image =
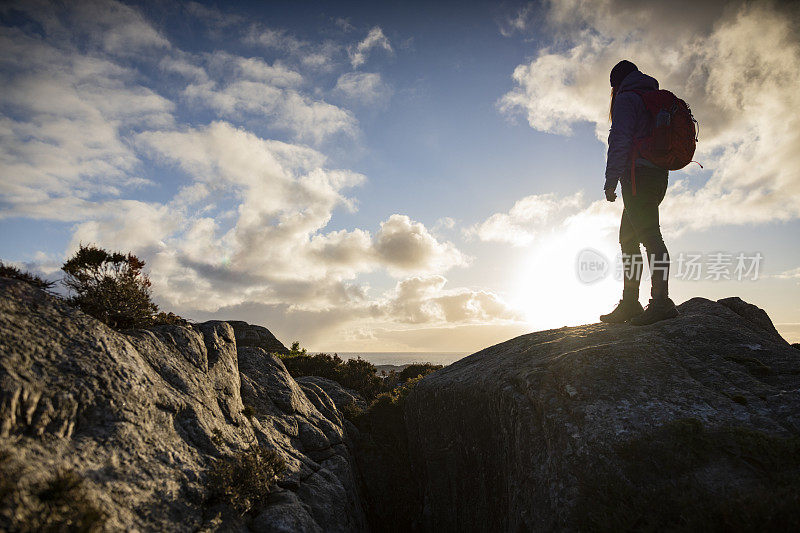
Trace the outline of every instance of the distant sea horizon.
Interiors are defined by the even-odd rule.
[[[332,351],[324,352],[319,352],[315,351],[311,353],[336,353],[344,360],[353,359],[360,357],[377,366],[392,365],[405,365],[428,362],[434,364],[448,365],[472,353],[473,352],[336,352]]]

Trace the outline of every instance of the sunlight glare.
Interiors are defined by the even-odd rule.
[[[530,253],[522,266],[516,286],[520,288],[512,304],[523,312],[531,327],[537,330],[597,322],[600,314],[609,312],[620,298],[622,281],[615,278],[619,250],[615,227],[618,222],[618,212],[599,205],[596,210],[588,209],[572,217],[539,238],[532,244]],[[603,254],[609,263],[607,274],[603,279],[592,283],[584,283],[579,279],[576,268],[576,261],[581,251],[588,248]]]

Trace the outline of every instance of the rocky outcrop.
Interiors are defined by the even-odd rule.
[[[232,326],[237,346],[242,348],[243,346],[260,348],[269,353],[287,354],[289,351],[268,329],[262,326],[254,325],[249,324],[243,321],[229,321],[226,322]]]
[[[359,409],[366,409],[367,403],[363,397],[356,391],[347,388],[332,380],[318,376],[303,376],[297,378],[297,382],[303,387],[309,387],[312,385],[321,388],[330,398],[340,411],[344,409],[348,406],[354,406]]]
[[[420,481],[422,529],[432,531],[490,530],[495,531],[702,529],[710,524],[718,530],[741,529],[747,519],[758,529],[797,529],[800,519],[798,476],[800,472],[800,353],[779,336],[764,311],[736,298],[715,302],[696,297],[679,306],[681,317],[645,327],[596,324],[531,333],[477,352],[423,379],[406,399],[404,410],[413,476]]]
[[[89,529],[100,515],[110,530],[171,531],[223,530],[228,531],[360,531],[367,528],[354,477],[352,458],[334,402],[320,388],[315,399],[331,408],[324,414],[314,405],[274,355],[275,344],[237,347],[235,328],[228,323],[211,321],[190,327],[162,326],[143,330],[115,331],[59,300],[23,282],[0,278],[0,523],[0,530],[38,529],[49,514],[65,511],[76,529]],[[266,502],[242,515],[209,498],[208,471],[214,464],[247,452],[255,446],[276,451],[288,467]]]

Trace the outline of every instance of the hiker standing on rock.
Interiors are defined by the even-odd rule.
[[[615,202],[617,182],[620,182],[624,207],[621,219],[619,234],[623,264],[623,295],[617,307],[609,314],[601,315],[601,321],[609,323],[629,322],[634,325],[645,325],[677,316],[679,312],[668,295],[669,255],[661,234],[659,222],[659,206],[667,191],[668,171],[642,156],[638,141],[652,136],[656,120],[645,102],[646,94],[659,89],[659,81],[641,72],[631,61],[623,60],[613,67],[610,76],[612,89],[610,111],[611,124],[604,189],[607,201]],[[651,299],[644,310],[639,302],[639,287],[643,264],[640,243],[645,247],[652,280]]]

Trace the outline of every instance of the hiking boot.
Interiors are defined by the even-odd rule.
[[[636,326],[640,326],[652,324],[663,320],[677,317],[679,313],[673,301],[667,298],[657,300],[651,299],[643,312],[637,316],[630,319],[629,323]]]
[[[644,311],[638,300],[628,300],[622,299],[612,312],[600,316],[600,320],[605,323],[623,323],[630,319],[640,315]]]

